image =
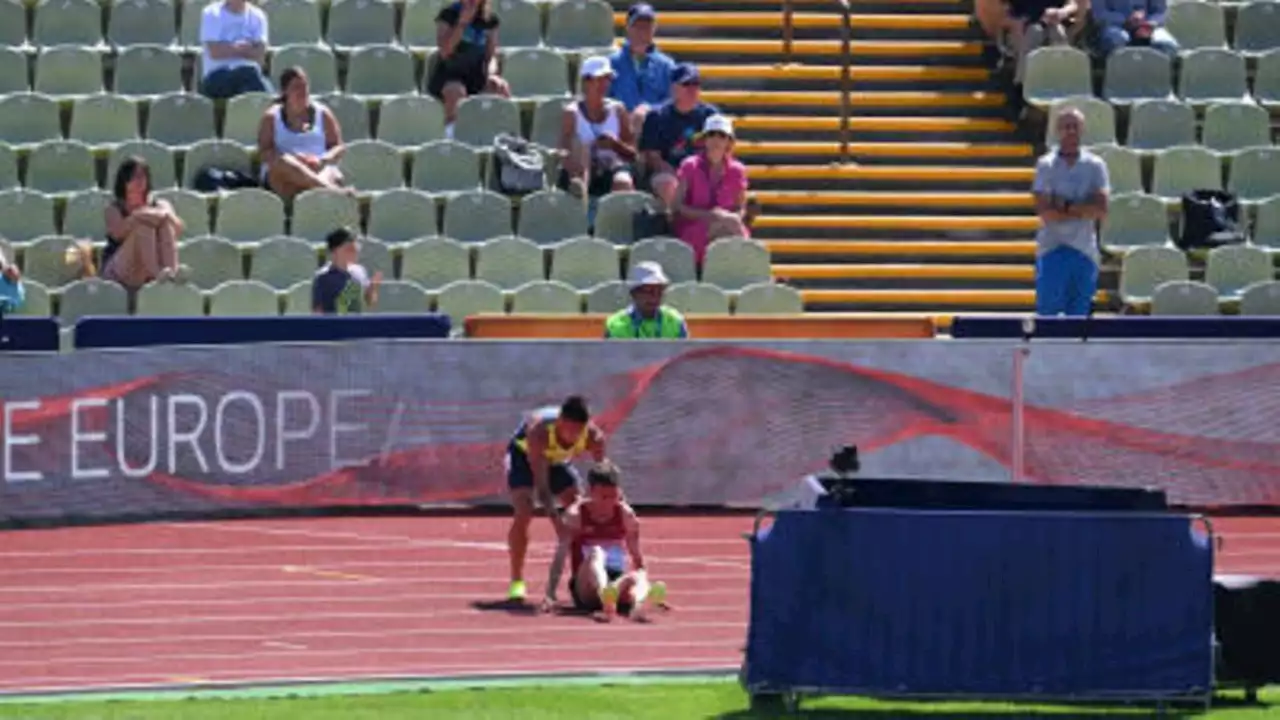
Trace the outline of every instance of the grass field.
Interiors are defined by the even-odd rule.
[[[0,718],[31,720],[268,720],[379,720],[405,718],[488,720],[548,720],[559,718],[613,720],[690,720],[708,718],[739,720],[761,716],[746,711],[747,699],[739,687],[729,680],[664,684],[560,687],[514,687],[479,690],[453,689],[441,691],[314,697],[149,700],[133,701],[80,701],[25,704],[0,704]],[[1152,716],[1152,709],[1061,708],[963,703],[895,703],[856,699],[832,698],[805,701],[800,717],[821,718],[1023,718],[1039,716],[1082,718],[1113,716]],[[1256,707],[1217,710],[1193,715],[1208,720],[1242,720],[1280,716],[1280,710]],[[1263,700],[1280,701],[1280,695],[1272,694]]]

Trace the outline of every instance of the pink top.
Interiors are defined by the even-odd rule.
[[[723,173],[716,183],[712,178],[712,167],[704,153],[699,153],[684,160],[677,171],[677,178],[686,185],[686,193],[683,199],[685,206],[696,210],[734,209],[743,199],[748,186],[746,166],[731,157],[726,158]],[[694,249],[696,263],[702,263],[709,240],[709,221],[688,219],[677,215],[673,223],[676,234]]]

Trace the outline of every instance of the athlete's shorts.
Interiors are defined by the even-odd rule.
[[[605,547],[606,553],[606,576],[609,583],[617,582],[625,573],[625,551],[619,546]],[[602,609],[599,597],[580,598],[577,589],[577,576],[571,578],[570,591],[574,606],[578,610],[586,612],[594,612]],[[619,601],[618,611],[622,615],[627,615],[632,611],[632,602]],[[582,552],[587,553],[591,548],[584,548]]]
[[[523,488],[533,488],[534,484],[532,469],[527,454],[517,447],[513,446],[508,449],[506,460],[508,487],[513,490]],[[575,468],[567,464],[552,464],[549,469],[548,481],[550,490],[554,496],[558,496],[568,489],[581,487],[580,477]]]

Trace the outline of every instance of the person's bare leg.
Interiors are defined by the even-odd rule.
[[[627,192],[635,190],[634,182],[631,176],[628,172],[623,171],[614,174],[612,185],[612,191],[617,192]]]
[[[652,190],[655,196],[662,202],[664,207],[668,209],[674,207],[675,194],[678,188],[678,180],[673,174],[663,172],[656,175],[652,178],[651,183]]]
[[[487,78],[483,92],[486,94],[491,94],[503,97],[511,97],[510,87],[506,80],[496,75],[492,75]]]
[[[283,198],[289,199],[300,193],[310,189],[332,187],[320,174],[308,167],[295,156],[285,155],[276,159],[271,165],[268,172],[268,181],[271,189]]]
[[[179,265],[176,226],[171,222],[165,222],[157,230],[156,247],[160,266],[175,271]]]
[[[601,590],[607,582],[607,577],[604,573],[603,557],[599,563],[592,563],[592,556],[588,555],[579,567],[578,571],[572,579],[574,596],[578,598],[585,603],[593,603],[599,596]],[[591,550],[598,550],[598,547]],[[588,609],[592,609],[589,604]]]
[[[589,550],[578,575],[586,574],[591,577],[590,588],[579,587],[581,593],[579,597],[588,602],[591,598],[598,598],[600,604],[599,619],[607,622],[612,620],[616,615],[619,601],[618,587],[609,585],[606,567],[606,554],[603,548],[594,545]],[[589,594],[587,590],[595,590]]]
[[[158,241],[156,229],[149,226],[137,226],[126,238],[124,245],[118,252],[127,253],[125,265],[116,269],[117,277],[122,284],[131,289],[137,289],[160,276],[163,267],[160,263],[158,249]]]
[[[708,234],[709,240],[732,237],[746,237],[746,232],[745,227],[740,219],[735,217],[729,218],[718,217],[712,219],[708,225]]]
[[[529,529],[533,516],[534,506],[531,488],[518,488],[511,491],[513,515],[508,537],[511,588],[510,599],[523,599],[523,587],[517,594],[517,584],[524,585],[524,570],[529,541]]]
[[[467,97],[467,92],[465,87],[462,83],[456,82],[449,82],[444,85],[441,92],[442,100],[444,106],[445,120],[447,126],[452,127],[456,121],[458,105]]]
[[[569,552],[571,542],[571,538],[564,535],[558,535],[556,548],[549,566],[547,585],[544,592],[543,609],[550,610],[555,601],[563,571],[564,564]],[[570,487],[563,490],[557,495],[556,500],[558,507],[546,509],[549,514],[558,512],[559,508],[567,508],[576,501],[578,493],[576,487]]]

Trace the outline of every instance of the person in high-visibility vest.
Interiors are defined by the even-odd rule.
[[[605,322],[605,339],[680,339],[690,337],[683,314],[662,302],[669,281],[660,264],[651,261],[639,262],[631,269],[628,280],[632,305],[611,315]]]

